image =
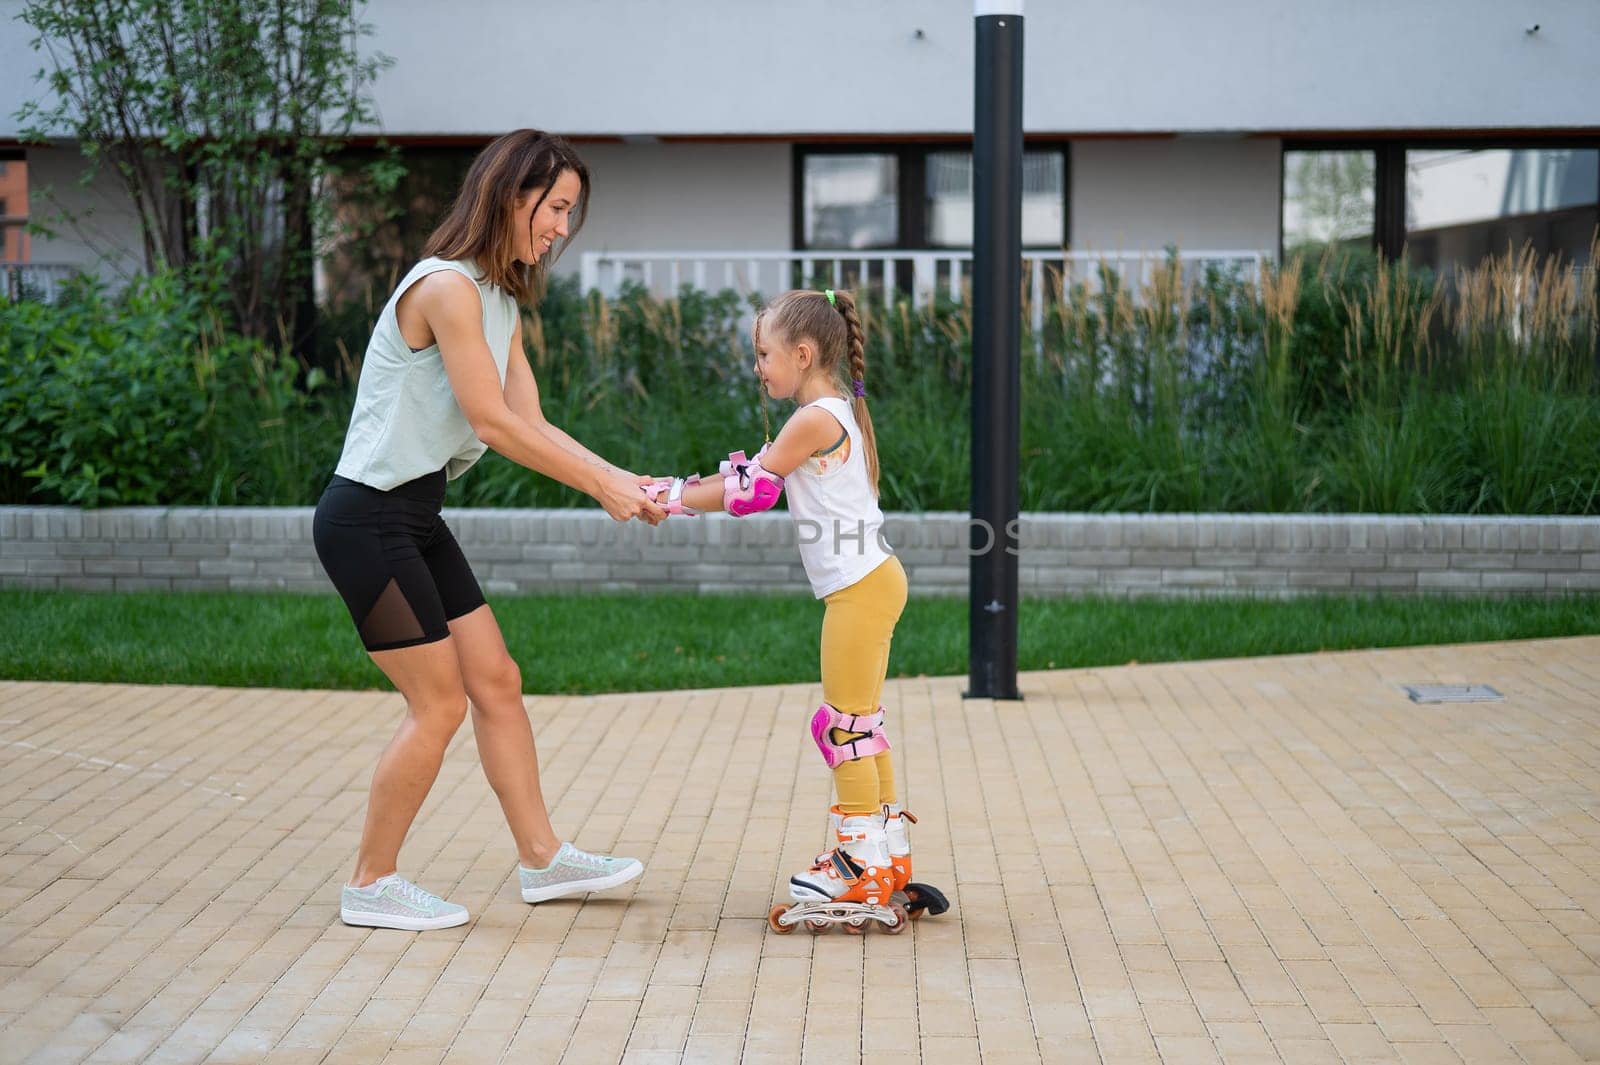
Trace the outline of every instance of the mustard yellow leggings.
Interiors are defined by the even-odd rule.
[[[890,557],[859,582],[826,596],[821,639],[821,676],[824,700],[841,713],[853,715],[872,713],[878,708],[887,671],[893,632],[907,600],[907,579],[899,559]],[[876,813],[882,804],[898,801],[890,751],[845,762],[833,769],[840,808],[846,815]],[[861,735],[833,729],[834,743],[844,743]]]

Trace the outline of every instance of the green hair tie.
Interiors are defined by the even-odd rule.
[[[837,304],[835,298],[835,293],[833,289],[824,290],[824,295],[831,306],[837,308]]]

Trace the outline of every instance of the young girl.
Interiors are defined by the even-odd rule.
[[[787,933],[803,922],[813,932],[835,923],[858,933],[870,919],[897,933],[924,908],[940,913],[948,906],[938,890],[913,882],[905,823],[916,819],[901,807],[879,699],[887,670],[892,635],[907,598],[906,573],[881,536],[882,515],[877,498],[879,467],[865,389],[864,332],[850,292],[791,290],[759,313],[754,324],[755,372],[772,398],[794,398],[800,407],[774,440],[751,459],[736,451],[720,466],[721,477],[702,484],[698,476],[657,481],[645,491],[672,515],[722,509],[737,517],[771,508],[786,487],[803,563],[815,595],[826,603],[821,640],[821,678],[825,702],[811,718],[811,734],[834,777],[838,800],[829,813],[836,846],[789,880],[794,906],[775,905],[768,922],[776,932]]]

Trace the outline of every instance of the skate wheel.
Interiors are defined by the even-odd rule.
[[[842,925],[843,930],[849,935],[860,936],[865,933],[865,920],[859,921],[852,921]]]
[[[904,906],[897,902],[892,902],[888,907],[896,918],[895,923],[881,925],[882,929],[886,934],[896,935],[900,934],[906,930],[912,918]]]
[[[822,934],[826,932],[829,926],[829,922],[821,919],[810,919],[804,922],[807,929],[812,935]]]
[[[782,924],[779,919],[791,908],[785,904],[777,904],[769,911],[768,918],[769,927],[776,933],[782,935],[792,934],[796,926]]]

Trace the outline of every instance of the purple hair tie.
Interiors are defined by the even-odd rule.
[[[853,388],[853,393],[856,398],[865,398],[866,394],[864,379],[857,378],[852,380]]]

